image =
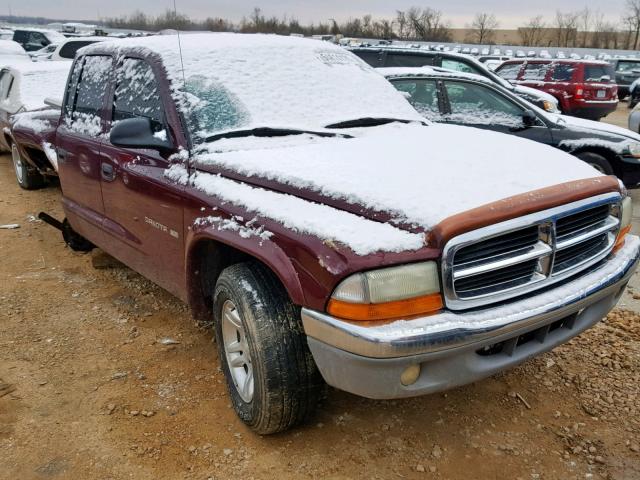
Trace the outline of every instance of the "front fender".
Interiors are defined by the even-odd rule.
[[[290,259],[278,244],[267,235],[261,235],[246,233],[241,235],[238,231],[221,229],[215,224],[203,222],[193,224],[187,232],[185,240],[186,250],[187,294],[189,303],[196,314],[201,311],[202,305],[200,283],[200,255],[202,251],[201,246],[211,242],[237,250],[261,262],[266,266],[277,276],[288,293],[291,300],[294,304],[305,305],[305,298],[299,276]]]

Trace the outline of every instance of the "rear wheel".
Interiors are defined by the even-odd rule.
[[[232,403],[237,414],[251,429],[260,434],[271,434],[288,429],[307,420],[315,411],[324,388],[324,383],[311,356],[301,324],[299,308],[292,304],[280,282],[271,272],[261,265],[253,263],[241,263],[229,267],[223,271],[217,282],[213,298],[216,336],[222,369],[226,377]]]
[[[45,182],[45,178],[38,172],[27,164],[21,157],[20,151],[14,142],[11,146],[11,152],[14,169],[17,181],[21,188],[28,190],[40,188],[44,186]]]
[[[606,175],[614,175],[614,172],[609,161],[603,156],[599,154],[591,152],[581,152],[576,155],[577,157],[585,162],[600,172]]]
[[[633,109],[638,103],[639,99],[633,95],[630,95],[629,98],[628,108]]]

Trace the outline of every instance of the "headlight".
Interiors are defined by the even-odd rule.
[[[557,111],[556,105],[552,102],[548,100],[543,100],[542,104],[545,111],[553,113]]]
[[[635,142],[628,144],[628,151],[631,156],[638,158],[640,158],[640,143]]]
[[[424,262],[420,263],[381,269],[355,274],[342,281],[335,289],[329,302],[327,310],[330,314],[343,319],[364,321],[401,318],[422,314],[432,313],[441,309],[443,305],[440,293],[440,287],[436,262]]]
[[[620,227],[613,250],[615,252],[624,245],[625,237],[631,230],[632,226],[631,224],[632,220],[633,212],[633,205],[631,197],[625,196],[621,204],[619,217],[620,223]]]

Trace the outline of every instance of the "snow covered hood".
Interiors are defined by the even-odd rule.
[[[139,49],[160,56],[173,87],[175,99],[189,118],[197,117],[192,133],[201,138],[223,131],[261,127],[284,127],[317,130],[334,123],[366,117],[386,117],[420,121],[421,117],[396,90],[370,67],[354,55],[337,46],[315,40],[273,35],[213,33],[180,35],[182,60],[180,56],[178,36],[173,35],[128,39],[91,45],[80,50],[81,53],[113,51],[117,53]]]
[[[303,135],[293,137],[228,139],[212,143],[195,153],[193,160],[201,167],[210,165],[248,177],[258,177],[322,194],[327,197],[365,207],[369,210],[388,213],[396,223],[410,224],[427,231],[447,217],[508,197],[570,181],[596,177],[601,175],[585,163],[561,151],[541,144],[511,136],[473,128],[448,125],[394,124],[350,131],[355,138],[321,138]]]

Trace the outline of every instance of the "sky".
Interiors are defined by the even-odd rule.
[[[496,14],[502,28],[515,28],[527,19],[537,15],[543,15],[550,21],[559,7],[563,11],[581,10],[586,4],[593,10],[598,8],[598,2],[583,0],[537,0],[533,1],[493,0],[474,1],[470,0],[431,0],[427,2],[415,0],[325,0],[272,0],[268,2],[252,0],[176,0],[178,11],[196,19],[219,16],[237,21],[250,13],[256,5],[261,8],[265,15],[292,16],[305,23],[325,21],[332,17],[340,21],[370,13],[378,17],[393,17],[396,10],[407,9],[413,5],[428,6],[442,11],[455,27],[463,27],[470,22],[476,12],[483,11]],[[12,0],[0,0],[0,13],[55,18],[69,18],[81,20],[126,15],[137,9],[151,15],[156,15],[173,6],[173,0]],[[624,11],[625,0],[611,0],[602,4],[608,20],[617,21]]]

